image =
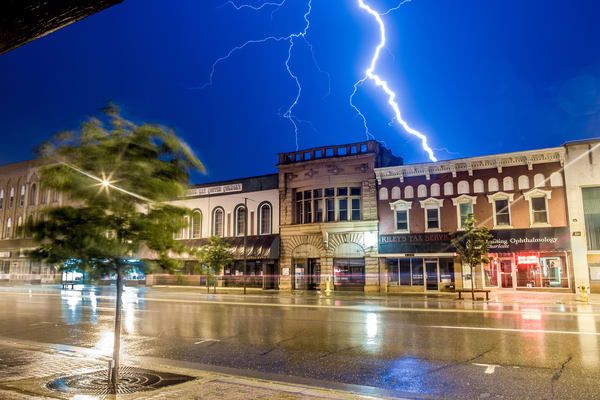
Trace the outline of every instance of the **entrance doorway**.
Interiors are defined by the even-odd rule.
[[[316,258],[300,258],[293,260],[294,274],[294,289],[299,290],[315,290],[319,289],[320,279],[320,259]]]
[[[512,260],[513,259],[503,258],[499,260],[500,266],[500,272],[501,288],[507,288],[514,289],[514,271]]]
[[[425,264],[426,286],[426,290],[438,290],[439,275],[438,270],[438,260],[425,260]]]

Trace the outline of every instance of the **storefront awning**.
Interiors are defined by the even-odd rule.
[[[247,236],[246,247],[246,255],[248,259],[279,259],[279,235],[274,234],[272,235],[263,235]],[[244,259],[244,236],[239,237],[229,237],[223,238],[224,242],[231,246],[235,259]],[[208,238],[203,238],[201,239],[190,239],[181,241],[187,246],[197,248],[210,244]]]

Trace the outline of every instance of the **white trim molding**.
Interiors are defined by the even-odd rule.
[[[441,216],[440,209],[443,205],[443,199],[438,199],[431,197],[428,198],[419,202],[424,211],[425,232],[441,232]],[[427,214],[427,210],[437,210],[438,228],[429,228],[428,225]]]
[[[463,230],[461,223],[460,210],[460,206],[458,206],[462,203],[471,203],[472,207],[476,203],[477,198],[476,196],[472,196],[465,194],[463,194],[459,196],[451,199],[453,203],[453,204],[456,208],[457,220],[457,230]],[[472,209],[474,215],[474,208]]]
[[[487,195],[489,203],[492,204],[493,210],[493,217],[494,229],[511,229],[513,228],[512,224],[511,205],[514,201],[514,193],[499,192],[489,195]],[[496,216],[497,216],[496,204],[495,201],[497,200],[508,200],[508,204],[509,224],[507,225],[498,225]]]
[[[548,201],[551,197],[552,191],[550,190],[545,190],[538,188],[534,188],[524,193],[523,196],[529,203],[530,227],[549,227],[552,225],[549,223],[550,219]],[[536,198],[538,197],[543,197],[545,200],[546,217],[547,221],[546,223],[534,222],[533,213],[532,203],[531,202],[532,198]]]
[[[398,200],[390,204],[390,207],[393,212],[394,218],[394,229],[395,233],[410,233],[410,214],[409,210],[411,209],[412,205],[411,201]],[[406,211],[407,219],[407,230],[398,230],[397,217],[397,211]]]
[[[531,171],[533,165],[554,162],[559,162],[564,167],[565,151],[564,147],[557,147],[535,150],[499,154],[468,158],[406,165],[380,168],[375,168],[376,179],[379,183],[384,179],[401,178],[402,181],[405,177],[427,176],[451,173],[453,177],[456,177],[456,173],[466,171],[471,176],[474,170],[491,169],[496,169],[500,172],[503,167],[520,166],[526,165]]]

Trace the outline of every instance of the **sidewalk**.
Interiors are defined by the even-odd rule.
[[[104,394],[90,395],[82,395],[76,398],[89,400],[94,399],[201,399],[234,400],[271,399],[277,400],[315,399],[391,399],[392,397],[359,393],[351,390],[329,389],[310,385],[285,383],[268,380],[242,377],[219,372],[196,369],[192,363],[179,363],[169,360],[147,359],[140,357],[123,360],[124,371],[129,365],[158,372],[186,375],[194,378],[191,381],[150,391],[129,394],[109,395]],[[6,339],[0,339],[0,400],[67,399],[74,396],[46,389],[45,384],[59,377],[88,373],[99,370],[106,371],[107,361],[94,354],[92,350],[67,346],[22,342]]]

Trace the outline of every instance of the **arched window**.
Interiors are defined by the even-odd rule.
[[[497,192],[500,190],[499,187],[499,182],[497,178],[493,177],[488,180],[488,192]]]
[[[235,210],[234,213],[235,222],[234,223],[235,230],[234,235],[239,236],[243,235],[246,231],[246,208],[242,205],[238,205]]]
[[[201,237],[202,219],[202,214],[200,210],[194,210],[192,214],[192,218],[191,220],[192,224],[191,229],[191,238],[195,239]]]
[[[213,224],[212,225],[212,234],[215,235],[220,236],[224,236],[224,212],[222,208],[215,208],[213,211],[212,220]]]
[[[444,194],[445,196],[449,196],[454,194],[453,187],[453,183],[451,182],[447,182],[445,183],[444,184]]]
[[[270,203],[263,203],[259,208],[259,234],[272,234],[272,208]]]
[[[514,189],[514,182],[512,177],[511,177],[508,176],[503,178],[503,190],[506,191],[513,191]]]
[[[14,199],[14,188],[12,188],[10,189],[9,204],[9,208],[11,208],[13,207]]]
[[[524,175],[520,175],[518,179],[518,186],[520,190],[524,190],[529,189],[530,185],[529,184],[529,180],[528,176]]]
[[[388,189],[384,187],[381,187],[379,191],[379,200],[388,200]]]
[[[391,195],[391,199],[395,200],[400,199],[401,195],[401,191],[399,187],[396,186],[392,188]]]
[[[435,183],[431,185],[430,190],[430,195],[433,197],[439,197],[440,195],[440,185],[437,183]]]
[[[558,187],[563,186],[563,180],[561,174],[558,172],[552,172],[550,176],[550,185],[553,187]]]
[[[20,237],[21,235],[20,229],[22,225],[22,218],[23,217],[19,216],[17,222],[17,236]]]
[[[404,188],[404,198],[406,199],[415,197],[414,196],[414,190],[412,186],[409,185]]]
[[[545,178],[543,174],[539,173],[534,175],[534,185],[536,188],[539,187],[544,187],[545,185]]]
[[[39,203],[42,204],[46,204],[47,202],[47,197],[48,191],[44,188],[41,185],[40,190],[40,199]]]
[[[483,180],[479,179],[476,179],[474,182],[473,186],[474,188],[474,193],[483,193],[484,191],[484,185]],[[491,181],[492,179],[496,179],[494,178],[493,178],[489,180]],[[490,187],[490,192],[491,190],[491,185]]]
[[[418,186],[417,190],[417,194],[419,198],[422,198],[427,197],[427,187],[424,185],[422,184]]]
[[[57,190],[55,188],[52,192],[52,201],[53,203],[57,203],[59,200],[59,195]]]
[[[465,194],[469,193],[469,184],[467,181],[463,180],[464,181],[460,181],[457,186],[457,194]]]
[[[25,185],[22,185],[21,187],[19,201],[19,207],[23,207],[24,205],[26,189]]]
[[[29,203],[31,205],[35,205],[36,203],[36,190],[37,188],[35,183],[33,183],[30,188]]]
[[[10,238],[11,234],[12,222],[10,216],[7,220],[6,224],[5,237],[6,238]]]

